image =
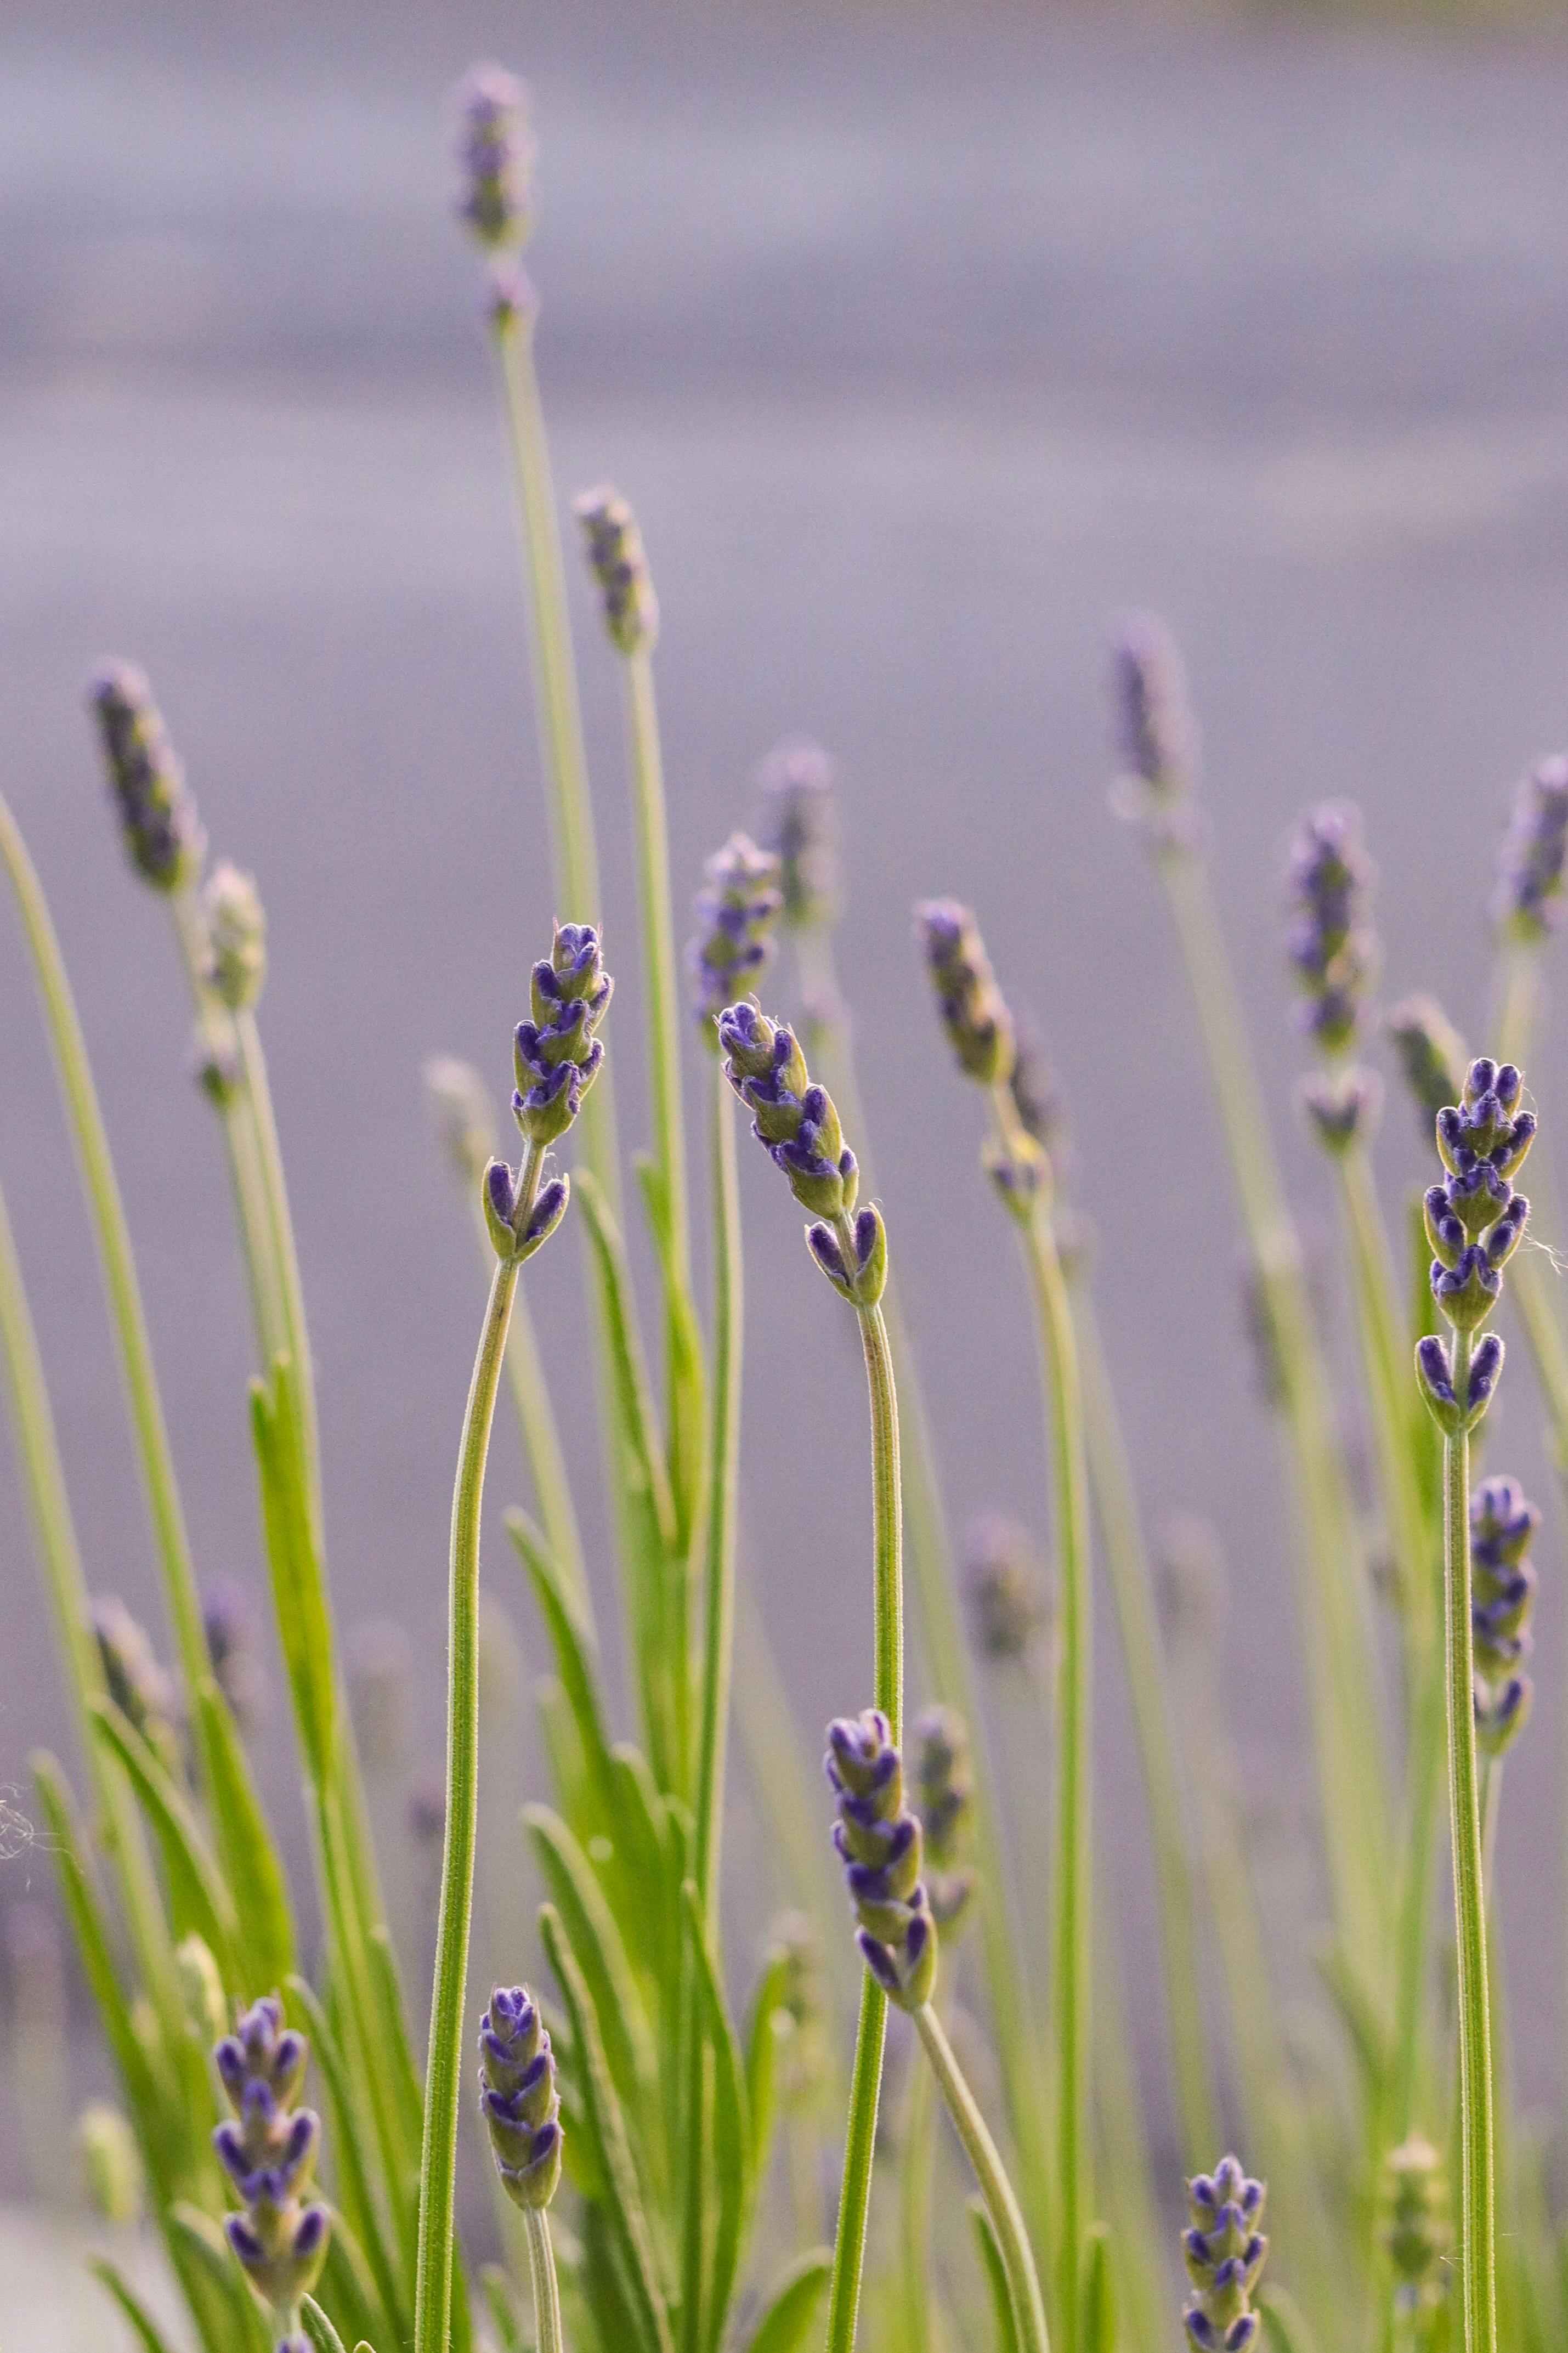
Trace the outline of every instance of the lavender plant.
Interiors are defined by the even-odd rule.
[[[684,1019],[652,657],[658,606],[636,517],[616,491],[591,491],[575,512],[627,722],[652,1152],[638,1166],[642,1237],[627,1231],[602,1030],[611,997],[559,528],[533,354],[542,306],[518,265],[535,216],[534,153],[521,84],[486,67],[459,97],[458,213],[479,249],[516,477],[555,902],[564,911],[516,1029],[512,1109],[521,1155],[499,1158],[485,1079],[440,1060],[426,1071],[489,1284],[463,1419],[451,1523],[446,1766],[419,1789],[425,1864],[437,1898],[425,2065],[403,1982],[428,1925],[400,1905],[401,1954],[381,1892],[412,1788],[406,1740],[362,1706],[358,1735],[396,1765],[372,1816],[345,1690],[325,1541],[312,1356],[260,1028],[268,926],[257,882],[226,856],[211,862],[197,805],[145,677],[108,664],[89,690],[114,816],[132,873],[166,912],[190,996],[195,1077],[221,1125],[249,1292],[261,1540],[304,1792],[312,1886],[292,1886],[258,1792],[256,1630],[231,1587],[201,1576],[187,1531],[121,1198],[76,1008],[41,886],[1,802],[0,839],[49,1036],[107,1296],[168,1630],[93,1598],[74,1522],[22,1264],[0,1201],[0,1344],[89,1800],[36,1759],[40,1823],[116,2082],[76,2139],[106,2211],[144,2201],[200,2353],[792,2353],[995,2343],[1001,2353],[1142,2353],[1177,2331],[1092,1804],[1090,1552],[1102,1565],[1152,1829],[1177,2126],[1190,2161],[1243,2126],[1273,2186],[1279,2274],[1263,2286],[1262,2189],[1231,2158],[1189,2182],[1187,2343],[1237,2352],[1553,2353],[1568,2331],[1568,2245],[1545,2155],[1519,2125],[1505,2051],[1493,1892],[1503,1757],[1524,1725],[1540,1521],[1516,1481],[1469,1485],[1470,1451],[1501,1368],[1503,1268],[1567,1466],[1568,1341],[1542,1254],[1518,1256],[1529,1207],[1512,1187],[1536,1129],[1520,1071],[1563,898],[1568,770],[1545,761],[1520,789],[1492,910],[1500,1052],[1468,1063],[1429,996],[1407,997],[1379,1026],[1369,866],[1354,811],[1331,804],[1298,828],[1289,860],[1291,968],[1313,1067],[1303,1085],[1342,1229],[1362,1382],[1341,1409],[1209,892],[1196,728],[1168,634],[1131,623],[1114,652],[1118,812],[1140,833],[1172,905],[1235,1176],[1299,1554],[1328,1935],[1294,1879],[1289,1933],[1319,1951],[1328,2000],[1304,2025],[1268,1936],[1257,1790],[1237,1753],[1213,1565],[1178,1547],[1182,1607],[1163,1638],[1138,1495],[1066,1183],[1063,1105],[1003,993],[971,913],[933,900],[919,911],[921,947],[959,1071],[981,1090],[983,1161],[1015,1225],[1037,1325],[1054,1498],[1054,1623],[1014,1535],[974,1546],[965,1583],[947,1535],[937,1458],[947,1436],[923,1403],[859,1094],[833,930],[845,901],[832,762],[804,738],[778,749],[763,772],[765,848],[737,830],[707,863],[684,968]],[[806,1242],[836,1298],[854,1313],[868,1380],[872,1707],[828,1734],[837,1839],[859,1940],[852,1945],[813,1832],[805,1744],[737,1556],[744,1332],[736,1099],[806,1217]],[[549,1670],[539,1694],[542,1767],[525,1793],[508,1742],[480,1739],[480,1531],[491,1426],[508,1373],[532,1490],[509,1519]],[[502,1953],[480,2031],[476,2140],[483,2130],[506,2260],[476,2274],[458,2241],[464,2022],[473,1969],[478,1784],[522,1795],[526,1855],[500,1864],[541,1894],[538,1951]],[[1415,1213],[1434,1262],[1416,1304],[1396,1274],[1369,1148],[1381,1082],[1371,1066],[1384,1035],[1443,1179]],[[557,1354],[590,1334],[625,1699],[605,1664]],[[588,1277],[582,1328],[535,1334],[526,1265],[576,1202]],[[748,1972],[729,1898],[766,1862],[767,1900],[797,1906]],[[707,1189],[689,1177],[682,1054],[695,1044],[706,1083]],[[725,1855],[734,1715],[758,1820],[749,1852]],[[172,2340],[107,2257],[94,2267],[147,2353]],[[896,2128],[878,2130],[889,2008],[909,2062]],[[1456,1923],[1457,2033],[1439,1920],[1445,1778]],[[935,2189],[962,2155],[979,2193],[972,2242]],[[837,1988],[858,1977],[859,2013],[845,2110]],[[907,1514],[919,1648],[906,1660],[902,1578]],[[646,1247],[660,1345],[650,1353],[637,1301]],[[995,1725],[1007,1713],[1007,1809],[996,1805]],[[696,1301],[694,1240],[711,1252],[706,1328]],[[816,2244],[828,2180],[839,2181],[832,2251]],[[789,2195],[778,2194],[774,2120],[786,2119]],[[491,1715],[515,1709],[515,1676],[490,1680]]]

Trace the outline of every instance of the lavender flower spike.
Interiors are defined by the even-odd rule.
[[[177,1726],[181,1699],[174,1680],[159,1662],[148,1633],[118,1597],[110,1595],[96,1598],[92,1606],[92,1625],[109,1697],[177,1780],[184,1776],[184,1761]]]
[[[587,563],[600,591],[606,629],[614,645],[626,658],[652,650],[658,637],[658,608],[638,527],[630,505],[607,483],[578,496],[574,507],[582,533]]]
[[[1304,1018],[1308,1031],[1324,1052],[1333,1057],[1352,1050],[1357,1041],[1363,1004],[1375,970],[1375,944],[1364,917],[1373,872],[1362,843],[1359,815],[1349,805],[1325,804],[1304,819],[1293,841],[1289,863],[1290,895],[1295,916],[1288,942],[1289,962],[1307,999]]]
[[[999,1514],[987,1514],[974,1523],[966,1540],[964,1570],[978,1645],[984,1656],[997,1663],[1028,1663],[1037,1657],[1048,1628],[1050,1613],[1035,1550],[1026,1530],[1017,1522]]]
[[[718,1050],[717,1018],[764,971],[775,953],[773,932],[784,902],[779,886],[780,860],[761,849],[742,832],[736,832],[706,863],[704,886],[694,905],[700,929],[686,951],[693,983],[696,1018],[707,1040]]]
[[[841,1295],[861,1309],[876,1305],[886,1285],[887,1241],[881,1214],[872,1204],[857,1207],[858,1174],[854,1154],[844,1142],[837,1111],[826,1089],[813,1083],[794,1032],[767,1019],[752,997],[730,1006],[719,1016],[718,1033],[727,1078],[752,1114],[752,1131],[786,1177],[797,1200],[821,1220],[807,1229],[807,1243],[819,1266]]]
[[[916,908],[917,933],[936,993],[942,1024],[963,1072],[986,1087],[1007,1083],[1016,1057],[1012,1018],[1000,992],[973,913],[956,901],[938,900],[923,902]]]
[[[214,2147],[246,2210],[226,2218],[228,2242],[252,2284],[288,2333],[297,2327],[300,2302],[314,2287],[325,2259],[330,2223],[324,2205],[306,2204],[320,2134],[320,2120],[313,2111],[290,2105],[304,2076],[309,2049],[302,2035],[284,2028],[281,2004],[266,1997],[240,2018],[235,2034],[220,2040],[214,2053],[217,2073],[235,2115],[214,2132]]]
[[[1531,1678],[1520,1671],[1533,1644],[1530,1623],[1538,1578],[1527,1553],[1542,1516],[1511,1477],[1493,1477],[1475,1491],[1470,1506],[1470,1553],[1472,1575],[1472,1625],[1477,1742],[1485,1754],[1500,1757],[1527,1720],[1532,1699]]]
[[[969,1915],[979,1878],[968,1857],[973,1795],[969,1738],[963,1717],[953,1709],[935,1705],[921,1714],[913,1728],[917,1807],[929,1865],[925,1883],[933,1920],[944,1936],[955,1935]]]
[[[534,964],[531,980],[531,1017],[515,1031],[513,1115],[529,1148],[523,1170],[537,1173],[539,1154],[570,1129],[604,1060],[604,1047],[595,1034],[610,1001],[614,983],[604,968],[598,932],[592,925],[556,925],[551,958]],[[537,1187],[500,1159],[492,1159],[483,1172],[481,1198],[490,1240],[500,1258],[521,1263],[539,1249],[559,1223],[570,1197],[564,1176]]]
[[[204,976],[219,1000],[232,1011],[239,1011],[257,1002],[266,976],[266,918],[255,881],[226,860],[216,863],[203,891],[201,904],[205,934]]]
[[[1529,1152],[1537,1127],[1533,1113],[1520,1110],[1523,1082],[1517,1068],[1481,1057],[1469,1064],[1459,1104],[1440,1110],[1436,1122],[1437,1148],[1447,1173],[1443,1182],[1427,1189],[1423,1205],[1426,1235],[1435,1254],[1431,1269],[1432,1292],[1447,1320],[1459,1332],[1469,1333],[1483,1323],[1500,1295],[1502,1270],[1522,1237],[1529,1212],[1529,1201],[1510,1184]],[[1442,1343],[1429,1336],[1416,1346],[1417,1372],[1429,1409],[1447,1434],[1471,1428],[1480,1419],[1501,1366],[1501,1343],[1487,1334],[1470,1359],[1466,1396],[1456,1395],[1452,1360]]]
[[[525,241],[531,227],[533,144],[528,116],[528,92],[520,79],[496,65],[474,68],[459,91],[460,122],[458,155],[462,188],[458,209],[481,248],[497,257],[517,250]]]
[[[1260,2323],[1251,2306],[1251,2295],[1268,2253],[1268,2242],[1258,2230],[1266,2197],[1265,2185],[1246,2176],[1237,2158],[1226,2155],[1211,2176],[1197,2176],[1187,2184],[1192,2222],[1183,2235],[1184,2260],[1194,2291],[1183,2313],[1189,2344],[1200,2353],[1243,2353],[1257,2343]]]
[[[838,1817],[833,1834],[859,1923],[858,1941],[868,1966],[890,2001],[911,2013],[930,2000],[935,1983],[937,1930],[921,1875],[922,1833],[919,1819],[905,1802],[901,1761],[884,1715],[869,1709],[858,1719],[838,1719],[829,1726],[826,1771],[837,1795]]]
[[[154,887],[174,894],[196,881],[205,851],[205,838],[180,763],[172,746],[143,672],[126,661],[110,661],[101,668],[89,686],[89,702],[98,718],[105,756],[126,847],[134,868]]]
[[[1456,1099],[1461,1090],[1468,1060],[1463,1042],[1434,997],[1413,994],[1389,1011],[1383,1025],[1397,1058],[1404,1081],[1417,1106],[1423,1135],[1428,1134],[1437,1113]]]
[[[838,899],[836,851],[836,773],[830,757],[813,741],[804,737],[786,740],[775,747],[762,766],[758,780],[766,810],[765,840],[779,860],[783,923],[790,929],[821,928],[833,921]]]
[[[1146,846],[1156,854],[1189,848],[1197,831],[1194,793],[1197,772],[1197,737],[1180,656],[1168,628],[1153,615],[1137,614],[1125,617],[1113,637],[1110,680],[1112,729],[1117,772],[1110,795],[1112,812],[1142,831]]]
[[[555,2063],[549,2033],[527,1989],[494,1989],[479,2031],[481,2105],[500,2178],[508,2196],[521,2209],[542,2210],[551,2203],[561,2176],[562,2143]]]
[[[1568,855],[1568,758],[1559,755],[1545,760],[1520,785],[1500,859],[1493,914],[1502,940],[1530,947],[1544,941],[1561,919],[1565,859]]]

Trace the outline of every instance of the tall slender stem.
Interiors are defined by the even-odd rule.
[[[1017,2201],[989,2131],[932,2006],[928,2001],[914,2012],[914,2021],[953,2123],[970,2161],[994,2227],[1007,2278],[1021,2353],[1048,2353],[1048,2337],[1037,2272]],[[1079,2345],[1075,2322],[1065,2341],[1070,2348]]]
[[[472,1905],[478,1803],[478,1619],[480,1522],[485,1467],[519,1266],[505,1261],[495,1268],[463,1425],[452,1513],[446,1826],[426,2076],[416,2292],[416,2353],[444,2353],[448,2342],[453,2262],[453,2211],[465,1990]],[[531,1148],[519,1183],[524,1203],[536,1188],[540,1155]]]
[[[679,1054],[680,1031],[662,758],[651,654],[646,649],[625,658],[625,681],[643,943],[650,1096],[656,1158],[662,1180],[670,1234],[672,1261],[682,1287],[689,1282],[689,1242]]]
[[[596,844],[568,611],[565,576],[549,448],[534,360],[532,321],[509,307],[495,315],[494,337],[526,565],[529,617],[542,756],[548,784],[555,891],[563,918],[601,924],[602,907]],[[622,1213],[619,1160],[610,1073],[603,1071],[583,1106],[582,1125],[587,1163],[618,1222]]]
[[[1482,1841],[1475,1726],[1469,1540],[1468,1437],[1463,1430],[1446,1438],[1444,1461],[1446,1630],[1449,1778],[1458,1976],[1462,2221],[1460,2258],[1466,2353],[1496,2353],[1494,2133]],[[1453,1388],[1461,1400],[1468,1395],[1470,1335],[1455,1333]]]
[[[903,1692],[902,1578],[899,1426],[896,1390],[886,1323],[880,1306],[858,1309],[868,1375],[872,1433],[875,1704],[888,1720],[894,1745],[901,1739]],[[852,2353],[858,2314],[886,2030],[886,1998],[868,1971],[863,1980],[829,2305],[826,2353]],[[857,1262],[853,1235],[847,1218],[840,1220],[839,1242],[847,1265]]]
[[[564,2353],[559,2288],[547,2216],[543,2210],[526,2208],[525,2211],[529,2261],[534,2306],[536,2353]]]

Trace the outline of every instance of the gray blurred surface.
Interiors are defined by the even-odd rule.
[[[1152,880],[1104,806],[1103,635],[1123,605],[1161,607],[1186,644],[1205,730],[1215,866],[1302,1218],[1326,1234],[1333,1205],[1290,1106],[1301,1055],[1279,958],[1280,843],[1296,811],[1326,794],[1359,799],[1380,864],[1388,993],[1431,985],[1479,1043],[1489,962],[1482,909],[1508,792],[1523,762],[1568,736],[1568,52],[1531,42],[1308,28],[1225,29],[561,5],[529,17],[470,0],[450,8],[8,9],[0,30],[0,765],[52,894],[107,1098],[202,1564],[257,1573],[242,1393],[249,1358],[216,1134],[182,1074],[185,1010],[161,913],[124,874],[79,703],[92,659],[127,651],[149,667],[217,847],[259,872],[273,930],[265,1016],[320,1356],[332,1574],[347,1616],[401,1615],[429,1662],[426,1736],[435,1746],[449,1475],[483,1283],[420,1101],[421,1059],[455,1049],[505,1084],[508,1034],[552,912],[503,461],[469,257],[450,221],[445,91],[472,54],[492,51],[532,78],[541,140],[541,350],[563,493],[608,472],[638,506],[667,616],[660,663],[678,889],[752,804],[750,772],[778,733],[805,727],[841,758],[850,916],[842,945],[889,1222],[925,1361],[952,1509],[1046,1511],[1032,1347],[1005,1231],[973,1170],[978,1115],[944,1062],[908,941],[910,901],[939,889],[975,901],[1005,985],[1045,1032],[1075,1118],[1074,1180],[1099,1232],[1099,1292],[1151,1520],[1179,1505],[1215,1518],[1232,1557],[1236,1721],[1275,1817],[1300,1813],[1306,1788],[1279,1499],[1234,1304],[1235,1221],[1190,1020]],[[747,1514],[766,1609],[809,1725],[864,1700],[869,1671],[863,1394],[856,1353],[773,1173],[748,1155]],[[0,923],[0,1166],[26,1253],[93,1580],[150,1608],[153,1584],[87,1238],[21,955]],[[1520,2042],[1532,2093],[1555,2084],[1560,1998],[1561,1525],[1542,1544],[1540,1703],[1510,1778],[1503,1851]],[[640,1139],[635,934],[616,682],[581,598],[577,615],[606,876],[623,1127]],[[62,1714],[15,1484],[2,1468],[0,1539],[9,1599],[0,1698],[0,1782]],[[1102,1816],[1137,1986],[1152,1960],[1131,1763],[1103,1625]],[[586,1486],[595,1473],[574,1246],[541,1261],[534,1293]],[[1521,1349],[1490,1450],[1550,1504]],[[1391,1206],[1422,1162],[1400,1102],[1384,1145]],[[1535,1073],[1546,1113],[1568,1108],[1560,1038]],[[498,1499],[522,1479],[508,1432],[495,1463]]]

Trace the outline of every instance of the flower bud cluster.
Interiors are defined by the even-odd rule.
[[[1384,1028],[1395,1053],[1404,1081],[1416,1105],[1423,1136],[1427,1135],[1437,1113],[1456,1100],[1461,1090],[1468,1060],[1463,1042],[1436,1000],[1426,995],[1412,995],[1389,1011]]]
[[[707,1039],[717,1049],[717,1018],[725,1008],[747,992],[775,954],[773,934],[784,902],[779,884],[779,858],[763,850],[743,832],[736,832],[706,863],[704,886],[694,905],[700,930],[688,947],[688,964],[694,984],[696,1017]]]
[[[144,674],[130,662],[113,661],[102,667],[89,688],[89,700],[99,722],[111,788],[118,807],[123,838],[132,864],[148,882],[173,894],[196,880],[205,850],[205,838],[194,801]]]
[[[1260,2323],[1251,2306],[1251,2295],[1267,2255],[1268,2242],[1259,2231],[1266,2194],[1264,2184],[1247,2177],[1236,2157],[1227,2155],[1211,2176],[1197,2176],[1187,2183],[1192,2221],[1182,2236],[1185,2267],[1194,2290],[1183,2313],[1189,2343],[1202,2353],[1241,2353],[1257,2343]]]
[[[1348,805],[1325,804],[1304,818],[1291,846],[1289,872],[1294,919],[1287,940],[1291,969],[1306,997],[1303,1025],[1321,1049],[1331,1057],[1350,1051],[1357,1042],[1363,1006],[1375,969],[1375,944],[1364,916],[1373,872],[1362,842],[1359,814]]]
[[[282,2008],[275,1998],[264,1998],[240,2017],[235,2034],[219,2041],[214,2052],[217,2072],[234,2115],[214,2133],[214,2148],[240,2197],[245,2211],[226,2218],[229,2244],[254,2287],[287,2327],[294,2324],[301,2299],[313,2289],[326,2257],[329,2213],[321,2203],[306,2204],[320,2137],[320,2120],[313,2111],[292,2106],[305,2073],[309,2049],[302,2035],[284,2028]]]
[[[658,607],[638,526],[629,503],[609,485],[602,485],[577,497],[574,508],[582,532],[585,557],[601,596],[606,629],[614,645],[625,657],[653,650],[658,630]]]
[[[1554,756],[1544,761],[1520,785],[1500,854],[1493,913],[1501,939],[1518,944],[1534,946],[1545,940],[1561,919],[1565,860],[1568,856],[1568,758]]]
[[[1421,2136],[1414,2135],[1388,2156],[1384,2168],[1383,2242],[1396,2278],[1395,2298],[1402,2312],[1414,2313],[1433,2308],[1443,2295],[1442,2266],[1449,2247],[1445,2169],[1437,2151]]]
[[[925,1880],[932,1918],[944,1936],[956,1933],[968,1914],[978,1885],[978,1875],[969,1859],[973,1795],[969,1738],[963,1717],[953,1709],[935,1705],[920,1715],[913,1728],[916,1808],[921,1825],[927,1867]]]
[[[614,983],[604,968],[599,935],[595,926],[569,924],[555,926],[552,956],[534,965],[531,978],[531,1017],[515,1030],[513,1115],[532,1157],[569,1131],[603,1062],[605,1048],[595,1034],[610,1001]],[[532,1190],[505,1161],[490,1160],[484,1173],[482,1198],[489,1237],[500,1258],[521,1263],[537,1250],[559,1223],[569,1199],[569,1181],[562,1176]]]
[[[1472,1497],[1470,1511],[1471,1609],[1477,1738],[1483,1754],[1500,1757],[1528,1719],[1532,1699],[1531,1679],[1521,1670],[1533,1645],[1530,1622],[1538,1580],[1527,1553],[1542,1516],[1511,1477],[1495,1477],[1483,1482]]]
[[[793,930],[830,924],[837,906],[836,776],[832,762],[822,749],[809,739],[796,738],[779,744],[763,764],[758,778],[766,811],[764,828],[767,844],[778,859],[783,923]]]
[[[183,1757],[177,1725],[181,1712],[180,1695],[174,1680],[159,1661],[148,1633],[117,1596],[97,1597],[92,1607],[92,1628],[110,1699],[176,1778],[183,1775]]]
[[[963,1072],[987,1088],[1009,1082],[1016,1059],[1015,1033],[1011,1015],[1003,998],[972,911],[953,900],[937,900],[921,903],[916,910],[917,933],[937,997],[940,1018]]]
[[[260,994],[266,973],[266,918],[255,881],[226,860],[216,864],[201,893],[205,934],[204,977],[220,1001],[233,1012],[253,1005]]]
[[[481,2107],[500,2180],[509,2197],[521,2208],[540,2210],[549,2205],[559,2181],[563,2158],[554,2053],[537,2006],[525,1988],[494,1989],[479,2029]]]
[[[493,257],[515,251],[525,240],[531,227],[533,143],[528,116],[528,92],[520,79],[498,66],[488,65],[475,68],[459,91],[458,157],[461,188],[458,210],[480,247]]]
[[[821,1221],[809,1227],[806,1240],[818,1264],[840,1294],[860,1308],[872,1306],[879,1300],[887,1277],[887,1240],[880,1212],[871,1204],[856,1208],[859,1177],[854,1154],[844,1142],[837,1111],[826,1089],[812,1082],[800,1046],[790,1029],[769,1021],[752,999],[744,999],[721,1012],[717,1030],[729,1081],[752,1114],[752,1132],[787,1178],[795,1198]]]
[[[1180,654],[1166,627],[1155,615],[1135,614],[1124,618],[1112,641],[1110,671],[1110,703],[1118,776],[1110,796],[1114,812],[1141,829],[1150,849],[1178,848],[1191,841],[1194,828],[1193,796],[1197,763],[1197,740]]]
[[[826,1771],[837,1795],[838,1817],[833,1834],[858,1920],[858,1942],[868,1968],[891,2001],[911,2013],[930,2000],[935,1982],[937,1932],[921,1873],[922,1836],[920,1820],[906,1803],[901,1760],[884,1714],[871,1709],[857,1719],[838,1719],[829,1726]]]
[[[987,1658],[997,1662],[1029,1662],[1037,1653],[1048,1625],[1049,1612],[1033,1546],[1026,1529],[1019,1523],[998,1514],[989,1514],[977,1521],[970,1532],[966,1548],[966,1579],[979,1648]]]
[[[1436,1124],[1437,1147],[1447,1173],[1444,1182],[1426,1190],[1423,1205],[1426,1235],[1435,1253],[1430,1282],[1438,1306],[1455,1330],[1469,1333],[1483,1322],[1501,1293],[1501,1270],[1522,1237],[1530,1204],[1509,1182],[1527,1155],[1537,1128],[1534,1114],[1519,1109],[1522,1082],[1518,1068],[1480,1057],[1469,1065],[1459,1104],[1440,1110]],[[1429,1335],[1416,1345],[1417,1372],[1430,1410],[1447,1434],[1456,1434],[1479,1421],[1501,1367],[1503,1345],[1494,1334],[1486,1334],[1470,1356],[1466,1398],[1456,1396],[1450,1353],[1439,1339]]]

